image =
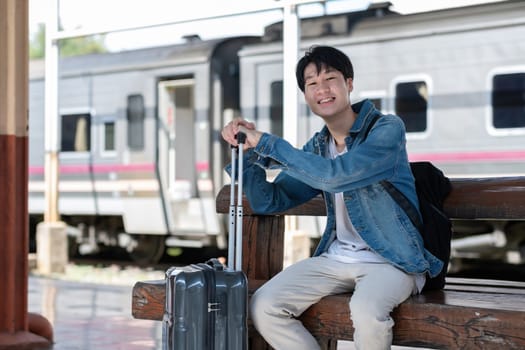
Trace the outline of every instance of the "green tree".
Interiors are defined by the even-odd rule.
[[[37,33],[36,31],[30,40],[29,53],[31,59],[45,58],[45,25],[39,24]]]
[[[80,37],[60,40],[60,56],[65,57],[108,52],[104,42],[105,36],[103,35],[96,35],[98,36]],[[38,30],[30,40],[30,46],[29,50],[31,59],[44,58],[45,56],[45,24],[39,24]]]

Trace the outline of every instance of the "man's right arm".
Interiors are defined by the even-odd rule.
[[[302,182],[287,175],[281,172],[273,181],[268,181],[266,172],[264,168],[254,162],[259,156],[251,149],[246,152],[244,158],[243,181],[243,190],[253,211],[260,214],[270,214],[284,211],[301,204],[316,196],[320,191],[312,188]],[[225,170],[231,175],[231,163]]]

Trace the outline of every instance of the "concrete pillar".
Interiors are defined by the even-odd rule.
[[[37,265],[38,271],[44,274],[57,273],[64,273],[68,260],[67,236],[65,223],[60,221],[58,206],[58,179],[59,175],[58,138],[58,102],[57,98],[58,82],[58,61],[59,51],[58,42],[52,38],[58,30],[58,0],[48,0],[49,6],[46,24],[45,77],[45,155],[45,203],[44,222],[38,223],[36,236],[37,250]]]
[[[37,225],[36,239],[37,245],[37,264],[38,272],[47,275],[54,273],[64,273],[68,260],[68,245],[66,228],[67,228],[65,223],[60,221],[56,221],[52,222],[42,222]]]
[[[33,314],[30,321],[27,306],[28,284],[28,212],[27,204],[28,196],[28,32],[28,0],[0,0],[0,7],[0,212],[0,349],[45,349],[51,345],[51,339],[30,332],[30,322],[46,320]],[[46,331],[49,336],[49,326],[43,322]]]

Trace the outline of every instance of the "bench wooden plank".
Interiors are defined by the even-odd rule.
[[[470,291],[476,293],[488,293],[509,294],[522,295],[525,299],[525,282],[497,280],[463,278],[455,278],[447,277],[444,289],[448,291]]]
[[[488,279],[464,278],[458,277],[446,277],[446,282],[448,286],[455,285],[472,285],[489,286],[506,287],[520,289],[525,289],[525,282],[517,281],[500,280]]]
[[[443,291],[434,291],[426,292],[420,295],[412,296],[410,300],[415,300],[419,303],[429,303],[452,306],[469,307],[479,307],[487,309],[491,309],[515,311],[521,311],[525,312],[525,288],[522,289],[513,287],[486,287],[481,284],[483,280],[477,279],[477,285],[470,286],[466,284],[455,285],[448,283]],[[162,320],[164,306],[165,304],[165,284],[164,280],[155,280],[153,281],[144,281],[136,283],[133,288],[132,299],[132,303],[133,317],[141,319]],[[264,280],[249,280],[249,291],[250,295],[265,282]],[[341,294],[348,298],[350,294]],[[513,283],[512,281],[502,281],[503,283],[508,282]],[[465,283],[469,279],[464,279]]]
[[[394,327],[394,345],[416,345],[452,349],[521,349],[525,348],[525,334],[522,329],[525,322],[525,313],[521,313],[500,309],[499,304],[494,308],[489,304],[481,306],[469,301],[472,293],[449,291],[437,291],[415,296],[410,298],[393,311],[392,315],[396,323]],[[317,337],[327,337],[344,340],[352,340],[353,329],[348,306],[349,294],[341,294],[323,298],[320,302],[308,309],[300,318],[304,325]],[[495,295],[479,293],[479,300],[486,299],[491,300]],[[523,296],[516,296],[512,301],[521,303],[520,309],[524,306]]]
[[[501,293],[501,289],[496,292],[487,291],[483,289],[474,292],[470,290],[451,290],[447,289],[440,291],[436,291],[426,292],[417,296],[410,297],[412,301],[417,300],[418,302],[436,304],[450,306],[457,306],[463,308],[481,308],[489,310],[505,310],[510,311],[525,312],[525,300],[523,296],[523,292],[516,294],[511,289]],[[525,318],[525,313],[521,316]]]
[[[152,280],[150,281],[139,281],[133,286],[132,293],[132,316],[137,319],[157,320],[162,321],[164,313],[166,292],[165,280]]]
[[[525,177],[506,177],[504,178],[455,179],[451,179],[453,190],[445,202],[445,210],[451,218],[474,219],[523,220],[525,217]]]
[[[503,177],[501,178],[457,179],[451,179],[452,191],[445,202],[445,211],[453,219],[476,219],[523,220],[525,216],[525,177]],[[319,216],[326,215],[324,200],[319,196],[307,203],[279,214]],[[219,193],[216,199],[217,213],[228,213],[229,207],[229,185],[226,185]],[[243,201],[244,212],[249,215],[254,214],[247,201]]]

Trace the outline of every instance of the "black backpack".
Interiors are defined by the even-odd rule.
[[[423,238],[424,246],[428,251],[443,262],[443,267],[440,273],[434,278],[427,277],[423,290],[427,290],[442,289],[445,284],[445,278],[450,257],[452,232],[452,225],[450,220],[444,212],[443,208],[445,199],[451,191],[452,187],[449,179],[444,175],[442,171],[429,162],[411,162],[410,166],[415,179],[415,185],[419,203],[419,209],[422,218],[422,222],[414,206],[396,187],[386,180],[380,182],[387,191],[403,210],[404,209],[411,221],[418,230]],[[376,116],[370,123],[365,131],[365,137],[361,140],[364,140],[375,123],[379,116]]]
[[[414,225],[418,230],[423,238],[424,246],[429,252],[441,260],[444,264],[440,273],[434,278],[427,277],[423,290],[442,289],[445,284],[445,278],[450,257],[452,232],[452,227],[451,222],[443,210],[443,205],[444,201],[451,190],[451,185],[449,179],[437,168],[429,162],[411,162],[410,166],[415,179],[415,183],[419,204],[419,208],[423,223],[420,218],[412,203],[408,201],[404,195],[388,181],[384,180],[380,182],[393,198],[405,211]]]

